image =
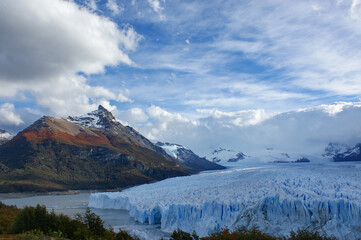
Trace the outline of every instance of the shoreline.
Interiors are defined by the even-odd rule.
[[[75,195],[83,193],[87,193],[106,192],[115,192],[124,190],[126,188],[118,188],[114,189],[110,189],[92,190],[74,190],[60,191],[40,192],[16,192],[4,193],[0,193],[0,200],[13,199],[30,197],[41,196],[48,196],[67,195]]]
[[[69,190],[67,191],[62,191],[44,192],[18,192],[4,193],[0,193],[0,201],[2,200],[9,199],[13,199],[22,198],[38,196],[45,196],[64,195],[74,195],[82,193],[91,192],[87,190]]]

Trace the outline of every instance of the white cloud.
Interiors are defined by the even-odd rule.
[[[182,116],[178,113],[171,113],[162,108],[158,106],[153,105],[147,109],[147,113],[150,119],[151,123],[146,125],[146,127],[148,130],[146,135],[151,139],[163,140],[168,136],[173,135],[175,136],[181,133],[184,134],[183,130],[189,132],[193,127],[197,125],[197,123],[186,118]]]
[[[360,14],[360,9],[361,1],[359,0],[353,0],[350,8],[350,12],[352,16],[356,16]]]
[[[117,117],[119,120],[127,125],[129,125],[135,127],[140,123],[144,123],[148,121],[149,117],[148,116],[142,109],[138,108],[131,108],[126,111],[124,111],[117,113]]]
[[[147,0],[149,4],[153,10],[154,12],[158,13],[160,18],[163,19],[165,19],[165,17],[162,13],[163,9],[164,9],[161,5],[161,4],[160,0]],[[163,0],[164,3],[165,0]]]
[[[251,2],[237,6],[233,5],[234,11],[229,11],[229,19],[223,35],[221,34],[216,44],[221,49],[231,49],[231,47],[249,53],[246,57],[264,66],[284,71],[278,76],[287,79],[287,85],[301,88],[327,92],[332,95],[344,95],[349,96],[361,94],[360,81],[361,72],[359,68],[361,61],[361,53],[355,49],[360,49],[359,41],[361,34],[360,22],[356,19],[361,15],[359,0],[354,0],[351,4],[347,2],[337,2],[312,1],[312,3],[305,1],[297,1],[290,6],[288,2],[276,1]]]
[[[133,102],[121,92],[117,94],[103,87],[92,87],[86,84],[86,79],[80,76],[76,76],[74,77],[61,77],[56,80],[54,80],[49,84],[36,85],[29,91],[34,95],[35,101],[38,105],[42,107],[44,111],[59,117],[71,115],[77,115],[92,111],[92,110],[96,109],[99,104],[108,106],[108,109],[115,109],[115,107],[110,105],[109,101],[112,100],[120,102]]]
[[[119,37],[122,41],[121,40],[121,44],[125,50],[131,51],[135,51],[138,46],[139,43],[144,37],[136,32],[132,26],[128,25],[120,31],[120,35]]]
[[[228,126],[232,125],[241,127],[259,124],[260,123],[270,117],[270,114],[267,114],[263,109],[251,110],[247,110],[232,112],[226,112],[220,111],[217,109],[197,109],[197,112],[201,113],[203,115],[217,119],[218,123],[224,126]]]
[[[108,0],[106,4],[106,7],[111,11],[113,15],[117,15],[123,13],[124,9],[125,8],[123,8],[119,5],[117,4],[115,0]]]
[[[17,2],[5,0],[1,2],[0,28],[2,32],[0,50],[1,56],[0,81],[24,81],[37,80],[65,73],[83,72],[87,74],[100,73],[104,72],[104,65],[115,65],[119,63],[133,64],[129,57],[120,50],[118,46],[123,43],[124,37],[116,24],[103,17],[90,13],[86,8],[80,8],[75,3],[59,0],[48,1],[44,0],[24,1]]]
[[[24,123],[20,116],[19,115],[15,113],[15,109],[13,104],[7,103],[3,103],[5,104],[0,105],[0,125],[5,125],[9,126],[13,125],[17,126]]]
[[[86,0],[85,3],[88,7],[90,9],[94,11],[98,9],[96,2],[96,0]]]
[[[161,6],[160,1],[158,0],[148,0],[148,2],[152,8],[155,12],[160,13],[163,9]]]
[[[32,94],[37,104],[48,113],[57,115],[68,114],[79,114],[94,109],[99,102],[108,102],[112,100],[120,102],[131,101],[126,95],[115,88],[110,90],[103,87],[91,86],[87,83],[87,78],[78,75],[79,71],[87,75],[104,73],[106,66],[115,66],[119,64],[134,66],[135,64],[124,51],[135,51],[141,38],[129,24],[123,29],[119,29],[116,23],[89,10],[96,7],[95,1],[87,1],[89,8],[79,6],[72,1],[54,0],[37,0],[31,1],[21,0],[17,1],[5,0],[0,2],[0,29],[1,33],[0,40],[0,86],[7,91],[1,91],[0,97],[17,98],[22,94],[28,92]]]
[[[335,115],[341,112],[345,109],[349,107],[361,107],[361,105],[360,103],[342,102],[338,102],[338,103],[327,105],[320,105],[318,108],[329,114],[334,116]]]

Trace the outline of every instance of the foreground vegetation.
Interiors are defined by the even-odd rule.
[[[45,206],[27,207],[20,209],[14,206],[8,206],[0,202],[0,234],[16,234],[14,239],[24,240],[43,239],[44,236],[48,236],[52,239],[92,240],[139,240],[139,238],[132,236],[125,231],[120,230],[117,234],[111,229],[105,228],[104,223],[101,218],[88,209],[84,215],[77,214],[74,219],[62,214],[58,215],[53,212],[48,212]],[[225,229],[216,233],[211,234],[210,236],[201,238],[194,233],[190,234],[180,230],[174,231],[170,238],[172,240],[334,240],[334,238],[323,236],[318,233],[314,233],[304,230],[300,230],[296,232],[291,232],[290,237],[279,237],[270,235],[262,232],[255,228],[249,229],[242,227],[232,231]]]
[[[53,212],[48,212],[45,206],[27,207],[23,209],[19,209],[14,206],[8,206],[0,202],[0,234],[17,234],[16,239],[28,240],[37,239],[42,239],[41,236],[49,236],[55,239],[89,240],[106,240],[110,239],[121,240],[129,240],[138,239],[131,236],[126,231],[120,231],[116,233],[111,229],[105,228],[104,223],[101,218],[88,209],[84,215],[77,214],[74,219],[62,214],[58,215]]]
[[[192,234],[187,233],[180,230],[173,232],[170,239],[173,240],[336,240],[336,238],[329,237],[323,236],[316,232],[314,233],[304,230],[299,230],[296,232],[291,232],[290,237],[279,237],[270,235],[266,233],[261,232],[255,227],[251,229],[248,229],[244,227],[240,227],[234,231],[230,231],[229,229],[225,229],[221,231],[216,233],[212,233],[210,236],[201,238],[194,233]]]

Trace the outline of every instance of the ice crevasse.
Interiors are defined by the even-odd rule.
[[[279,235],[287,235],[292,230],[303,228],[314,230],[343,239],[355,239],[361,237],[361,184],[359,180],[361,176],[361,165],[355,164],[304,165],[300,164],[289,164],[281,166],[274,164],[246,168],[242,167],[200,174],[187,177],[174,178],[151,184],[147,184],[135,187],[120,192],[92,193],[89,200],[89,206],[94,208],[127,209],[134,218],[141,223],[160,224],[163,231],[170,232],[179,229],[189,232],[196,231],[200,236],[204,236],[227,227],[233,229],[239,226],[251,227],[256,225],[260,230]]]

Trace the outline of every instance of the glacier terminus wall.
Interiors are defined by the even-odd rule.
[[[166,232],[171,232],[179,228],[188,232],[196,231],[202,237],[226,227],[234,229],[238,226],[244,226],[249,227],[256,226],[261,230],[277,235],[288,235],[290,231],[302,228],[313,230],[343,239],[355,239],[361,237],[361,164],[353,163],[338,163],[316,164],[302,163],[298,164],[263,164],[246,167],[233,167],[226,170],[202,173],[197,175],[168,179],[160,182],[138,186],[119,192],[95,193],[90,195],[89,206],[94,208],[127,209],[134,218],[141,223],[156,224],[161,224],[161,229]]]

